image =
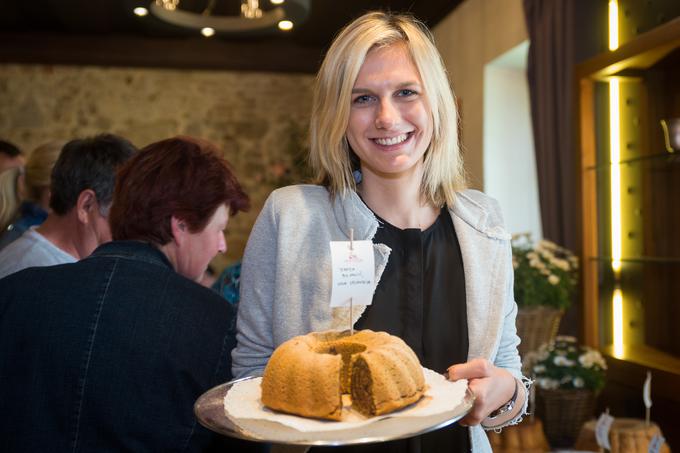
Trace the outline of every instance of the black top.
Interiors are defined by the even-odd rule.
[[[417,354],[423,366],[438,372],[443,372],[453,364],[467,361],[468,351],[468,338],[464,273],[462,257],[454,226],[448,210],[444,208],[433,225],[423,231],[416,229],[400,229],[379,218],[380,225],[372,242],[385,244],[392,249],[388,262],[376,289],[373,300],[356,324],[356,328],[388,332],[403,339]],[[353,452],[437,452],[441,451],[458,452],[470,451],[469,429],[454,425],[417,437],[399,441],[347,448]]]

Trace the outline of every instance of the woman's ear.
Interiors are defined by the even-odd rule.
[[[183,244],[187,234],[188,230],[184,221],[174,216],[171,216],[171,231],[175,242],[179,245]]]

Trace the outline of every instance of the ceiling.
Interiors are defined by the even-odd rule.
[[[169,27],[151,16],[140,18],[131,13],[134,5],[151,1],[141,0],[0,0],[0,62],[188,68],[270,71],[312,73],[316,71],[325,50],[336,33],[348,21],[366,11],[377,9],[396,11],[408,11],[432,28],[463,0],[310,0],[311,6],[307,20],[289,32],[278,32],[264,36],[250,37],[218,36],[207,38]],[[237,9],[240,0],[217,0],[223,10]],[[180,0],[186,2],[206,2],[210,0]],[[269,0],[260,0],[263,5]]]

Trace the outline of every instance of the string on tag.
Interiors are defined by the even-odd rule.
[[[353,322],[352,318],[353,314],[353,304],[352,297],[350,297],[349,315],[350,329],[350,335],[353,335]],[[353,240],[354,232],[353,228],[350,228],[350,245],[349,243],[350,250],[350,254],[353,250]]]

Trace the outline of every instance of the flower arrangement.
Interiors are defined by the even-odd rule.
[[[533,247],[529,233],[513,237],[512,246],[514,274],[514,293],[515,299],[520,307],[541,306],[550,306],[555,308],[564,309],[570,305],[578,280],[578,258],[570,251],[550,241],[541,240]]]
[[[557,336],[554,342],[544,344],[537,351],[530,354],[531,371],[534,375],[537,387],[544,389],[588,389],[596,392],[602,389],[605,383],[605,371],[607,367],[606,362],[600,352],[589,347],[578,344],[576,338],[569,336]]]

